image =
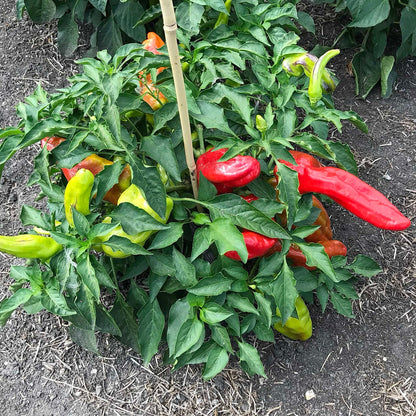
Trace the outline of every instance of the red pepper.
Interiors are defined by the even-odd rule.
[[[248,253],[248,259],[265,256],[272,248],[276,242],[277,239],[267,237],[252,231],[244,230],[242,233],[247,249]],[[236,251],[229,251],[224,254],[228,257],[235,260],[242,260]]]
[[[332,240],[333,236],[330,224],[330,220],[326,210],[325,209],[319,199],[312,195],[312,200],[313,206],[321,210],[319,216],[312,225],[318,225],[321,227],[312,234],[306,237],[305,236],[305,241],[310,242],[322,243],[322,241],[328,240]]]
[[[217,188],[218,193],[224,193],[229,192],[234,188],[244,186],[259,176],[261,168],[258,160],[250,156],[243,156],[239,155],[224,162],[217,162],[225,153],[229,149],[225,148],[214,151],[211,149],[203,154],[197,159],[196,166],[198,180],[201,171],[207,180],[213,183]]]
[[[62,168],[62,172],[68,181],[74,176],[79,169],[88,169],[94,176],[103,170],[106,165],[111,165],[113,162],[94,154],[84,159],[72,168]],[[127,164],[119,176],[119,182],[116,184],[108,191],[104,197],[105,200],[117,206],[118,199],[122,192],[130,186],[131,178],[131,171],[129,166]],[[48,151],[50,151],[56,147],[66,139],[57,137],[46,137],[40,141],[43,148],[46,145]]]
[[[299,186],[299,191],[301,194],[311,192],[320,193],[328,196],[345,208],[362,219],[380,228],[392,230],[403,230],[409,227],[411,223],[387,198],[378,191],[352,174],[339,168],[331,167],[316,167],[303,162],[304,158],[292,153],[298,165],[296,166],[287,161],[278,160],[298,172]],[[275,176],[277,173],[277,167],[275,167]]]

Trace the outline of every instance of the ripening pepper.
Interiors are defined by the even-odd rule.
[[[295,300],[295,305],[296,311],[298,318],[292,317],[288,318],[283,326],[281,321],[277,322],[274,326],[276,330],[285,336],[291,339],[296,340],[306,340],[310,338],[312,334],[312,323],[308,309],[302,298],[300,296]],[[281,315],[279,308],[276,308],[276,315],[280,317]]]
[[[216,186],[218,193],[226,193],[231,192],[233,188],[240,187],[248,184],[259,176],[261,170],[259,161],[251,156],[245,156],[239,155],[223,162],[217,161],[227,152],[227,148],[216,150],[210,150],[204,153],[197,159],[196,165],[197,179],[201,172],[205,178]]]
[[[305,158],[301,152],[291,152],[298,166],[284,160],[278,160],[297,172],[299,181],[299,192],[302,194],[310,192],[319,193],[326,195],[345,208],[360,218],[379,228],[391,230],[403,230],[409,227],[411,223],[384,195],[354,175],[344,170],[335,167],[313,166],[308,162],[304,163]],[[277,178],[277,165],[274,172]]]
[[[159,109],[162,105],[167,103],[168,101],[166,98],[154,84],[150,74],[145,75],[143,71],[139,73],[139,77],[140,93],[144,101],[155,111]],[[154,32],[148,32],[147,37],[142,43],[145,49],[155,54],[161,54],[157,49],[161,47],[165,44],[163,40]],[[161,67],[156,70],[157,75],[161,73],[167,67]]]
[[[53,238],[39,235],[25,234],[14,236],[0,236],[0,252],[6,253],[21,258],[37,258],[43,261],[46,261],[63,249],[62,245],[56,242]]]
[[[90,212],[89,205],[91,193],[94,181],[94,176],[88,169],[79,169],[76,173],[69,181],[64,192],[64,205],[66,218],[71,227],[74,227],[72,207],[82,214],[87,216]]]
[[[309,78],[311,77],[314,67],[319,58],[309,53],[300,53],[298,54],[294,54],[289,56],[283,61],[282,66],[285,71],[290,75],[295,76],[300,76],[304,73]],[[327,93],[333,92],[335,89],[335,83],[326,67],[322,73],[321,88]]]
[[[166,208],[165,217],[163,218],[152,209],[137,186],[132,184],[122,193],[118,201],[118,204],[128,202],[145,211],[159,222],[166,224],[173,208],[173,200],[167,196],[166,201]],[[107,241],[114,235],[127,238],[132,242],[136,244],[143,245],[151,235],[155,233],[155,230],[149,230],[141,232],[135,235],[130,235],[125,232],[120,225],[100,239],[102,243],[101,248],[109,257],[120,258],[128,257],[128,255],[119,250],[115,251],[110,247],[104,244]],[[107,217],[102,221],[105,223],[111,223],[111,218]]]
[[[75,175],[78,170],[84,168],[92,172],[94,176],[103,170],[105,166],[113,164],[113,162],[97,155],[94,154],[89,156],[71,168],[61,168],[62,172],[68,181]],[[116,205],[119,197],[124,190],[127,189],[131,181],[131,170],[129,165],[126,165],[119,176],[119,182],[112,187],[105,195],[103,199],[106,201]],[[66,139],[54,136],[53,137],[46,137],[40,141],[43,148],[46,145],[48,151],[52,150]]]

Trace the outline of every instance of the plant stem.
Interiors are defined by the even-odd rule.
[[[177,27],[176,20],[172,0],[160,0],[167,47],[173,76],[182,131],[187,165],[190,173],[190,177],[194,196],[197,200],[198,191],[196,173],[196,166],[194,158],[189,117],[183,74],[179,54],[176,35]]]

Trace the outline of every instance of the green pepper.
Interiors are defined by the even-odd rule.
[[[218,18],[214,26],[214,29],[221,25],[222,24],[227,24],[228,22],[229,17],[229,13],[231,9],[232,0],[226,0],[224,4],[225,7],[228,13],[222,12],[220,13]]]
[[[145,211],[159,222],[165,224],[167,221],[173,208],[173,201],[170,197],[166,198],[166,208],[165,217],[163,218],[152,209],[142,194],[140,190],[136,185],[132,184],[122,193],[118,201],[118,205],[124,202],[128,202]],[[149,230],[141,232],[135,235],[130,235],[125,232],[120,225],[113,230],[101,239],[102,243],[109,240],[114,235],[127,238],[133,243],[143,245],[151,235],[155,233],[155,230]],[[102,244],[101,248],[108,256],[116,258],[124,258],[130,256],[126,254],[119,250],[115,251],[110,247],[108,245]],[[105,223],[111,223],[111,218],[107,217],[102,221]]]
[[[84,215],[86,215],[90,213],[89,205],[91,193],[94,181],[94,176],[92,172],[83,168],[76,172],[76,173],[69,181],[66,187],[64,195],[64,205],[66,218],[71,227],[74,227],[72,208],[73,207],[79,212]]]
[[[14,236],[0,236],[0,252],[2,252],[13,255],[20,258],[36,258],[47,261],[54,255],[63,249],[62,245],[56,242],[53,238],[39,235],[25,234]]]
[[[312,333],[312,322],[310,316],[309,311],[302,298],[299,296],[295,302],[295,306],[298,317],[299,318],[289,317],[283,326],[282,321],[278,322],[274,325],[275,329],[287,337],[294,340],[306,340],[311,337]],[[276,313],[280,318],[281,314],[279,308],[276,308]]]

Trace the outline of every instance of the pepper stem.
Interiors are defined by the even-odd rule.
[[[196,173],[196,166],[193,152],[193,148],[189,118],[188,108],[186,98],[185,86],[178,49],[176,33],[177,29],[176,19],[174,10],[172,0],[160,0],[167,47],[173,76],[182,131],[187,165],[190,173],[190,177],[194,196],[197,200],[198,191]]]
[[[329,60],[340,53],[340,49],[334,49],[328,51],[320,57],[313,67],[308,90],[308,93],[311,104],[313,107],[322,97],[322,88],[321,83],[325,68]]]

